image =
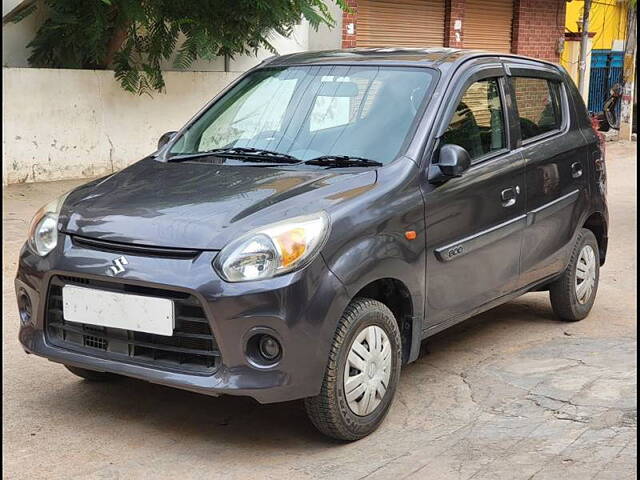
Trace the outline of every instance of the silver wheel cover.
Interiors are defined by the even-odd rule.
[[[576,266],[575,287],[576,298],[580,304],[586,304],[590,299],[595,285],[596,273],[596,257],[593,248],[589,245],[585,245],[580,252]]]
[[[350,347],[343,374],[344,391],[348,406],[355,415],[362,416],[369,415],[376,409],[383,399],[389,384],[392,365],[392,349],[391,344],[384,330],[378,326],[372,325],[362,330],[356,337]]]

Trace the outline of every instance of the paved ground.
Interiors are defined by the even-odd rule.
[[[314,431],[299,403],[264,406],[243,398],[211,398],[127,379],[111,384],[91,384],[78,380],[58,365],[24,354],[15,339],[18,322],[12,282],[18,253],[30,216],[39,206],[79,182],[65,182],[7,187],[4,193],[4,363],[3,426],[4,478],[66,478],[124,479],[137,478],[304,478],[386,479],[419,478],[444,479],[636,479],[636,173],[635,144],[608,143],[609,197],[611,211],[610,252],[593,312],[585,321],[569,325],[553,319],[546,293],[533,293],[494,309],[428,341],[420,360],[404,369],[394,405],[379,431],[358,443],[344,445],[328,441]]]

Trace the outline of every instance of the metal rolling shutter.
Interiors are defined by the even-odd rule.
[[[419,47],[442,46],[444,42],[444,0],[358,0],[357,9],[356,43],[358,47],[377,47],[394,46]]]
[[[466,0],[463,24],[463,42],[464,48],[472,48],[509,53],[511,50],[512,25],[513,11],[513,0]]]

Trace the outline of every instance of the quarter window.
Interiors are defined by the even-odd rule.
[[[454,144],[464,147],[468,152],[473,160],[495,151],[505,149],[504,118],[498,79],[494,78],[479,81],[472,84],[465,92],[459,103],[442,140],[444,144]]]
[[[515,96],[519,117],[522,139],[525,140],[560,128],[562,121],[562,114],[560,104],[559,84],[545,79],[528,77],[513,77],[513,83]]]

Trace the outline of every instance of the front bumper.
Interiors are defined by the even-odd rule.
[[[26,351],[56,362],[99,371],[111,372],[169,386],[211,395],[227,394],[249,396],[262,403],[278,402],[313,396],[319,392],[337,322],[349,300],[342,283],[329,271],[321,255],[301,271],[258,282],[228,283],[219,278],[211,266],[217,252],[202,252],[194,258],[171,258],[125,253],[128,261],[126,270],[114,276],[109,275],[109,268],[122,253],[95,249],[77,244],[68,236],[61,234],[57,248],[44,258],[34,255],[26,246],[22,249],[15,285],[17,294],[26,293],[32,302],[32,320],[21,325],[19,339]],[[207,375],[188,373],[114,359],[106,355],[96,356],[54,345],[47,337],[45,325],[47,293],[52,277],[60,275],[110,281],[188,293],[196,297],[202,306],[221,355],[219,366],[213,374]],[[278,364],[268,367],[257,365],[246,356],[247,341],[254,332],[269,332],[279,340],[284,350]]]

